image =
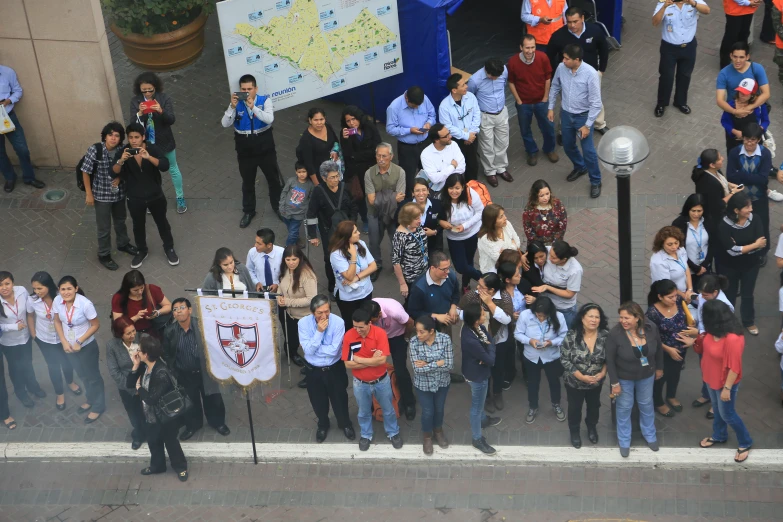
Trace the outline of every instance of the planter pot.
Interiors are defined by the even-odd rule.
[[[122,30],[112,23],[111,27],[112,31],[122,43],[126,56],[134,63],[147,70],[166,71],[176,70],[192,63],[199,57],[203,50],[205,24],[208,16],[202,13],[191,23],[173,32],[148,36],[132,33],[124,34]]]

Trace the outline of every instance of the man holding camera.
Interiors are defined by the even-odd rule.
[[[246,228],[256,213],[256,205],[255,184],[257,169],[261,169],[268,182],[270,203],[273,210],[279,217],[279,200],[282,189],[272,129],[274,114],[272,102],[268,96],[259,95],[254,76],[247,74],[239,78],[240,91],[232,94],[230,104],[221,121],[222,126],[226,128],[233,125],[235,134],[235,146],[242,183],[243,205],[243,216],[239,224],[240,228]]]

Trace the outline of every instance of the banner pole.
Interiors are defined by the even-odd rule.
[[[249,397],[249,391],[245,390],[246,399],[250,429],[251,439],[252,444],[254,461],[256,466],[258,462],[254,432],[254,427],[252,418],[251,405]]]
[[[287,321],[288,313],[287,315],[287,309],[283,311],[283,319],[285,332],[286,352],[288,356],[288,371],[289,389],[293,388],[292,387],[291,374],[291,363],[290,346],[288,333],[287,326]],[[281,366],[282,364],[282,349],[281,351]],[[298,350],[298,346],[296,349]]]

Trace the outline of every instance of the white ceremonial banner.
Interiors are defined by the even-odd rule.
[[[266,299],[248,299],[199,296],[196,301],[201,321],[202,335],[207,353],[207,368],[212,377],[220,381],[233,381],[244,388],[253,385],[255,381],[268,382],[278,374],[278,361],[276,304]]]

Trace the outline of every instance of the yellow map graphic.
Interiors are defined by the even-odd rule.
[[[257,28],[245,23],[237,24],[234,32],[248,39],[249,43],[291,63],[301,70],[315,72],[323,82],[341,69],[348,56],[397,40],[397,36],[384,25],[379,19],[364,8],[351,23],[333,31],[323,31],[317,7],[313,0],[295,0],[287,15],[272,18],[267,25]]]

